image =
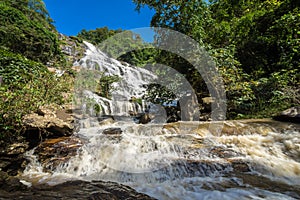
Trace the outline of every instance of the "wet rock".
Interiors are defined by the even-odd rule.
[[[300,187],[299,189],[298,185],[293,185],[287,184],[283,182],[278,181],[269,179],[266,177],[253,174],[241,173],[235,173],[234,176],[242,180],[244,184],[246,184],[251,187],[251,186],[254,187],[274,192],[286,194],[287,195],[293,197],[293,199],[300,199]]]
[[[7,155],[14,155],[23,154],[28,148],[29,147],[28,144],[24,143],[14,143],[10,145],[9,145],[7,149]]]
[[[226,162],[221,162],[223,163],[207,160],[202,160],[178,159],[168,165],[167,164],[163,167],[159,168],[152,173],[157,174],[172,174],[172,177],[178,177],[176,178],[185,177],[206,177],[213,176],[213,174],[220,173],[227,173],[229,168],[230,168],[230,163]],[[161,179],[158,181],[166,181],[170,179],[170,176],[164,176],[159,178]]]
[[[241,156],[241,154],[231,149],[228,149],[228,147],[221,147],[215,146],[217,147],[213,147],[210,151],[210,154],[217,157],[224,158],[230,158],[234,157]]]
[[[101,126],[109,125],[115,123],[114,119],[112,118],[106,118],[102,120],[99,122],[100,127]]]
[[[109,200],[155,200],[147,195],[136,192],[135,190],[127,186],[122,185],[117,183],[100,181],[87,182],[83,181],[71,181],[60,184],[54,186],[44,185],[35,185],[30,188],[22,184],[16,178],[17,184],[6,182],[8,187],[0,188],[0,199],[27,199],[25,200],[38,199],[52,200],[59,199],[72,199]]]
[[[114,117],[112,116],[104,116],[98,117],[82,116],[77,115],[73,117],[77,118],[76,119],[76,122],[74,123],[75,129],[78,128],[87,128],[103,126],[108,125],[115,123]]]
[[[56,117],[60,119],[65,122],[70,123],[72,123],[74,120],[72,116],[70,115],[71,113],[67,110],[66,110],[62,109],[64,110],[56,110],[55,113]]]
[[[8,173],[8,174],[13,176],[19,174],[24,169],[26,164],[26,160],[23,154],[28,148],[29,147],[27,143],[23,143],[20,141],[15,142],[17,143],[13,143],[1,148],[0,153],[0,171],[3,171]]]
[[[128,114],[133,117],[139,116],[138,115],[138,113],[134,111],[129,111]]]
[[[0,188],[4,188],[2,187],[6,185],[5,184],[7,180],[9,177],[8,173],[1,171],[0,172]]]
[[[150,116],[152,115],[148,113],[144,113],[144,115],[143,113],[139,119],[139,123],[144,124],[145,124],[149,123],[152,119],[154,117]]]
[[[108,128],[102,131],[104,132],[101,132],[105,135],[121,135],[122,133],[122,132],[121,128]]]
[[[11,163],[10,158],[6,158],[2,157],[0,159],[0,168],[1,170],[7,168]]]
[[[227,135],[246,135],[257,134],[265,136],[272,132],[281,132],[287,129],[291,129],[292,126],[296,129],[300,129],[299,128],[298,124],[290,124],[276,121],[269,119],[248,119],[246,120],[232,120],[222,121],[202,122],[193,124],[189,124],[191,128],[195,125],[197,125],[193,132],[198,134],[203,137],[205,137],[212,134],[216,136]]]
[[[97,117],[87,117],[89,118],[82,119],[77,122],[78,126],[81,128],[88,128],[101,126],[99,124],[99,121]]]
[[[19,179],[18,178],[13,176],[9,176],[9,174],[5,172],[1,171],[0,172],[0,191],[3,190],[10,192],[13,192],[17,190],[25,190],[27,187],[21,183]],[[1,194],[0,196],[1,198]]]
[[[212,103],[216,102],[214,101],[216,100],[212,97],[205,97],[203,98],[202,99],[202,103],[204,111],[211,111],[211,107]]]
[[[231,161],[232,168],[233,168],[235,172],[249,172],[251,171],[248,163],[241,160],[231,160],[230,163]]]
[[[212,121],[211,117],[211,113],[205,113],[201,112],[199,118],[200,121]]]
[[[170,123],[180,121],[181,117],[180,116],[180,110],[178,106],[167,106],[163,107],[165,108],[167,116],[167,123]]]
[[[196,98],[195,94],[189,94],[184,96],[179,100],[180,102],[181,116],[181,120],[184,121],[198,121],[199,119],[199,105]]]
[[[74,137],[61,137],[63,138],[49,139],[41,143],[35,150],[34,155],[35,153],[38,157],[39,162],[41,163],[45,170],[49,170],[54,169],[59,165],[67,162],[71,157],[76,155],[78,150],[83,144],[82,140],[79,139]]]
[[[293,107],[286,110],[282,112],[278,115],[272,118],[279,121],[287,122],[300,123],[300,106],[295,106],[297,107]]]

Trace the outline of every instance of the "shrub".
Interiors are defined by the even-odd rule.
[[[40,17],[31,19],[27,16],[25,12],[9,5],[9,4],[5,2],[0,2],[0,18],[1,16],[0,25],[0,47],[5,48],[10,51],[16,53],[20,53],[26,57],[33,60],[41,62],[45,64],[51,59],[55,59],[60,60],[62,55],[60,50],[58,38],[54,28],[53,30],[46,20]],[[36,15],[35,11],[32,11],[31,14]]]
[[[49,72],[45,66],[39,63],[30,60],[21,55],[0,49],[0,76],[2,77],[3,81],[0,86],[0,139],[12,139],[20,133],[24,130],[21,122],[24,115],[33,111],[36,111],[40,106],[53,103],[60,104],[65,103],[62,94],[63,92],[67,92],[70,88],[65,84],[69,82],[62,79],[67,77],[57,77],[53,74]]]

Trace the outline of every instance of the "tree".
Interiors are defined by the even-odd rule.
[[[151,26],[158,27],[169,28],[173,30],[178,31],[191,37],[201,43],[201,42],[205,37],[204,27],[207,22],[210,21],[210,16],[205,1],[191,0],[164,0],[160,1],[154,0],[133,0],[134,3],[136,3],[136,10],[140,11],[141,7],[146,6],[156,11],[151,21]]]
[[[0,146],[7,143],[1,143],[5,140],[15,141],[25,129],[22,126],[22,117],[31,112],[36,112],[39,107],[46,104],[62,104],[64,100],[61,94],[70,90],[68,83],[72,82],[63,76],[59,78],[50,73],[45,65],[50,61],[56,61],[56,64],[60,64],[62,56],[57,32],[47,11],[42,0],[1,0],[0,5],[0,75],[3,81],[0,85]]]
[[[79,32],[77,36],[92,43],[96,45],[99,44],[110,37],[118,33],[122,32],[122,30],[121,29],[115,30],[111,30],[107,28],[109,27],[104,27],[100,28],[96,28],[95,30],[90,30],[88,31],[84,29]]]
[[[186,35],[194,39],[203,47],[208,48],[206,41],[206,35],[205,28],[210,20],[210,14],[208,9],[208,5],[203,1],[190,0],[186,1],[182,0],[167,0],[159,1],[153,0],[149,1],[143,0],[134,0],[137,6],[136,9],[139,11],[143,6],[147,6],[152,9],[156,11],[151,21],[151,26],[156,27],[161,27],[171,29],[177,31]],[[208,91],[203,79],[201,75],[193,66],[193,65],[177,55],[164,51],[159,51],[155,57],[155,62],[163,64],[171,67],[178,71],[179,73],[183,74],[193,87],[194,88],[199,99],[200,99],[208,95]],[[162,32],[156,34],[156,42],[162,44],[168,40],[168,38],[166,34]]]
[[[235,117],[240,113],[244,115],[251,114],[259,115],[262,110],[272,110],[268,115],[275,110],[283,109],[298,101],[300,95],[290,92],[299,87],[299,76],[296,75],[300,66],[299,61],[299,46],[300,30],[299,20],[300,16],[299,9],[300,2],[296,0],[247,0],[243,1],[213,0],[207,5],[204,1],[190,0],[186,1],[180,0],[164,0],[160,1],[152,0],[135,0],[137,10],[144,6],[148,6],[156,11],[151,23],[152,26],[168,28],[178,31],[191,37],[198,41],[200,45],[204,47],[214,59],[223,77],[228,99],[230,117]],[[156,62],[171,66],[186,76],[198,94],[206,94],[201,77],[190,64],[175,55],[161,51],[156,58]],[[157,42],[164,42],[158,38]],[[286,78],[290,76],[290,81]]]
[[[299,13],[297,1],[291,0],[280,1],[274,0],[237,1],[220,0],[212,2],[210,8],[214,22],[211,26],[213,32],[209,32],[210,44],[214,47],[223,47],[230,45],[234,45],[236,49],[235,55],[241,64],[241,67],[248,73],[257,78],[267,76],[275,71],[279,71],[284,68],[293,68],[286,63],[283,66],[282,58],[287,54],[293,54],[291,50],[297,48],[297,36]],[[295,63],[297,57],[292,59]],[[292,65],[295,67],[298,65]]]
[[[5,1],[0,3],[0,15],[1,19],[0,24],[0,35],[1,39],[0,43],[0,47],[5,48],[13,52],[22,54],[28,58],[37,61],[41,62],[45,64],[52,59],[60,60],[62,55],[61,56],[60,46],[57,35],[56,31],[53,27],[50,22],[51,21],[45,9],[42,1],[26,1]]]

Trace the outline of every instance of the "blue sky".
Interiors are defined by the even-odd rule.
[[[130,0],[44,0],[47,9],[51,17],[55,22],[54,24],[59,32],[68,35],[77,35],[77,33],[83,29],[89,30],[99,28],[106,26],[111,29],[116,29],[120,28],[126,30],[137,28],[150,26],[150,22],[153,15],[155,12],[147,8],[143,8],[139,14],[135,9],[135,4]]]

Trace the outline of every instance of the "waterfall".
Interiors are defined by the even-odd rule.
[[[216,122],[179,122],[168,124],[159,123],[137,124],[132,121],[119,120],[108,124],[96,124],[91,126],[80,126],[80,130],[72,136],[83,142],[72,157],[67,159],[53,157],[54,164],[47,163],[51,171],[44,170],[43,163],[39,163],[38,154],[33,150],[27,153],[28,158],[31,162],[24,172],[24,180],[31,182],[37,181],[41,183],[56,184],[62,182],[81,179],[88,181],[101,180],[118,182],[132,187],[138,191],[149,195],[161,200],[178,199],[190,200],[207,199],[300,199],[300,126],[295,124],[281,123],[270,120],[255,120]],[[145,91],[143,85],[153,82],[156,77],[152,72],[126,64],[110,58],[90,43],[85,42],[87,48],[86,55],[75,64],[91,73],[78,75],[78,82],[80,108],[91,120],[98,115],[115,115],[128,116],[130,112],[137,113],[142,112],[148,107],[147,102],[138,102],[133,100],[140,98]],[[116,89],[112,92],[111,99],[100,96],[93,90],[97,86],[98,72],[103,72],[107,75],[117,75],[122,80],[113,84]],[[222,132],[215,132],[210,126],[223,127]],[[159,106],[151,108],[164,114]],[[95,105],[101,105],[97,112]]]
[[[143,113],[147,107],[147,103],[139,98],[141,98],[144,94],[146,89],[144,86],[154,81],[157,77],[152,72],[145,69],[136,67],[109,57],[93,45],[87,42],[84,42],[87,48],[85,55],[83,58],[75,62],[73,66],[79,66],[84,72],[89,71],[93,73],[83,77],[80,73],[75,80],[81,84],[81,82],[92,82],[92,89],[96,88],[98,83],[94,79],[99,78],[100,74],[106,76],[117,76],[120,80],[112,84],[115,89],[111,93],[111,98],[109,99],[96,94],[88,88],[80,95],[81,100],[84,99],[82,103],[82,109],[86,109],[87,104],[84,98],[91,99],[100,106],[100,112],[97,114],[104,115],[114,115],[129,116],[129,113]],[[95,115],[93,107],[89,106],[88,113],[92,115]],[[140,99],[139,102],[131,101],[133,99]],[[83,89],[79,87],[74,90]],[[99,76],[96,76],[98,72]]]

